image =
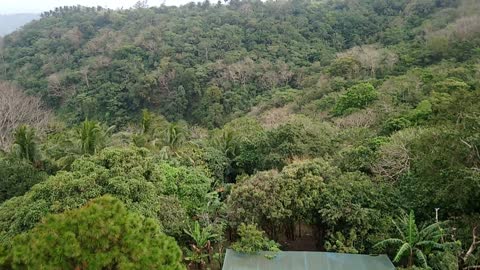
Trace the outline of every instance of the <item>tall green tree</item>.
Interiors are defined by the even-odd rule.
[[[111,128],[106,130],[97,122],[93,121],[85,120],[79,127],[77,131],[80,142],[80,148],[83,154],[93,155],[104,146],[105,141],[107,134]]]
[[[356,109],[360,109],[364,108],[378,98],[378,94],[373,85],[369,83],[361,83],[356,85],[355,85],[348,89],[346,93],[341,96],[337,102],[334,109],[334,115],[340,115],[347,114],[351,112]]]
[[[65,212],[65,213],[47,216],[44,220],[29,232],[19,235],[13,240],[11,247],[4,246],[0,253],[0,265],[12,269],[31,269],[39,267],[43,269],[79,269],[154,269],[177,270],[183,269],[181,252],[174,239],[167,236],[160,232],[160,227],[156,221],[128,211],[123,203],[110,196],[104,196],[91,201],[85,207]]]
[[[61,171],[44,181],[39,183],[22,196],[11,198],[0,205],[0,238],[2,242],[9,242],[13,237],[34,227],[47,214],[61,213],[67,210],[81,207],[91,200],[100,196],[109,194],[121,200],[129,210],[137,212],[144,216],[157,219],[165,232],[177,235],[183,232],[188,214],[198,215],[208,203],[210,196],[211,180],[201,168],[184,167],[179,165],[173,166],[165,163],[161,163],[145,148],[107,148],[92,156],[82,156],[74,161],[69,171]]]
[[[170,123],[163,132],[162,136],[163,135],[161,147],[160,154],[163,159],[167,159],[171,157],[179,156],[178,150],[181,145],[185,142],[186,138],[186,132],[185,127],[178,123]]]
[[[28,161],[15,158],[0,158],[0,203],[15,196],[20,196],[27,192],[32,186],[38,183],[43,181],[47,178],[47,174],[37,169]]]
[[[21,125],[15,130],[14,137],[13,151],[15,155],[22,159],[28,160],[28,161],[32,162],[36,161],[39,156],[36,139],[35,133],[34,129],[26,125]]]

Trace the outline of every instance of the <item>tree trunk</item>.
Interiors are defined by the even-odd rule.
[[[462,259],[462,266],[466,263],[468,259],[474,252],[477,246],[480,245],[480,240],[478,240],[478,237],[476,233],[478,227],[476,225],[472,230],[472,242],[469,248],[465,254]]]
[[[413,266],[413,248],[412,250],[411,248],[408,262],[408,266],[409,268]]]

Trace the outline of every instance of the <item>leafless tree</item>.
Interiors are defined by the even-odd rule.
[[[285,86],[291,79],[293,75],[293,72],[291,72],[287,64],[281,60],[274,63],[266,60],[262,60],[259,65],[260,71],[263,75],[261,77],[259,82],[264,88],[269,89],[274,88],[280,86]]]
[[[435,48],[439,48],[447,50],[449,45],[459,40],[463,42],[470,39],[474,38],[480,35],[480,15],[474,15],[472,16],[467,16],[459,18],[455,21],[446,26],[446,27],[436,31],[427,31],[425,35],[426,41],[429,46]]]
[[[259,116],[259,120],[262,126],[267,129],[271,129],[276,128],[281,125],[285,123],[290,119],[293,112],[293,108],[290,104],[279,108],[273,108],[264,112]]]
[[[282,61],[278,61],[274,63],[264,59],[260,60],[254,60],[248,57],[244,59],[231,64],[226,64],[222,59],[216,62],[215,66],[217,77],[213,79],[212,83],[224,89],[229,88],[233,85],[238,85],[244,87],[249,83],[255,82],[264,89],[271,89],[280,86],[286,86],[294,75],[287,64]]]
[[[97,36],[85,44],[85,49],[89,54],[94,55],[98,54],[103,55],[107,54],[124,45],[125,45],[124,38],[125,40],[125,35],[121,35],[121,34],[112,30],[103,30],[102,28]]]
[[[419,131],[415,129],[406,129],[408,130],[403,130],[395,134],[391,137],[391,141],[380,148],[378,160],[377,161],[372,168],[375,173],[393,182],[397,180],[402,175],[410,170],[411,156],[408,146],[413,137],[418,136]]]
[[[472,230],[472,242],[469,248],[466,252],[463,257],[463,261],[466,262],[467,262],[470,257],[473,256],[474,252],[478,245],[479,247],[480,245],[480,238],[477,234],[477,232],[478,226],[475,226]],[[480,266],[476,266],[474,267],[479,267],[480,269]]]
[[[46,109],[41,101],[38,97],[26,95],[20,89],[9,83],[0,81],[0,149],[7,150],[10,146],[12,142],[12,134],[16,127],[21,124],[26,124],[33,127],[40,132],[45,129],[53,114],[47,109]]]
[[[464,41],[480,34],[480,15],[475,15],[477,16],[466,17],[458,19],[453,26],[455,35],[461,40]]]
[[[134,40],[134,44],[148,51],[153,52],[157,51],[162,43],[163,42],[162,38],[164,35],[164,30],[161,25],[157,25],[153,26],[149,26],[145,28],[145,29],[138,33]]]
[[[342,118],[335,119],[334,122],[338,127],[344,128],[361,127],[368,128],[375,124],[378,118],[378,117],[375,111],[371,109],[366,109],[364,110],[358,111],[351,114]]]
[[[80,47],[83,35],[81,31],[78,27],[74,27],[65,33],[63,37],[65,39],[72,45],[76,48],[78,48]]]
[[[53,73],[47,78],[48,82],[48,88],[49,96],[56,97],[63,97],[63,89],[62,85],[61,78],[60,74],[56,73]]]
[[[142,1],[137,1],[135,5],[134,4],[133,8],[138,9],[144,8],[148,8],[148,0],[140,0]]]
[[[223,61],[217,61],[215,66],[217,70],[218,78],[214,79],[216,85],[222,86],[226,84],[238,84],[244,87],[249,82],[254,79],[256,63],[252,59],[247,57],[247,58],[232,64],[227,64]]]
[[[378,70],[391,70],[395,65],[398,61],[398,56],[394,53],[385,48],[384,48],[379,45],[374,44],[372,45],[367,45],[354,47],[347,51],[337,54],[337,58],[349,58],[353,59],[357,61],[361,64],[363,69],[368,72],[370,76],[375,76]]]

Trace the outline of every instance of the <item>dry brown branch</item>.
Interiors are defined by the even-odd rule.
[[[463,258],[464,262],[465,262],[470,258],[477,247],[479,244],[480,246],[480,240],[478,236],[477,235],[477,230],[478,226],[475,226],[472,230],[472,242],[464,257]]]
[[[272,129],[277,127],[287,122],[290,118],[293,110],[291,105],[286,105],[286,106],[278,108],[274,108],[266,111],[259,116],[259,120],[262,126],[266,129]]]
[[[391,70],[395,65],[398,61],[398,56],[394,53],[388,50],[377,45],[366,45],[354,47],[347,51],[337,54],[337,58],[349,58],[354,59],[361,64],[363,69],[367,71],[371,76],[375,76],[379,69],[384,70]]]
[[[10,147],[12,140],[12,133],[19,124],[26,124],[32,126],[40,132],[45,128],[52,117],[52,115],[50,111],[46,109],[41,101],[38,97],[30,96],[25,94],[18,88],[7,82],[0,82],[0,149],[6,150]]]
[[[379,151],[379,156],[377,161],[372,168],[375,173],[392,181],[396,181],[401,175],[409,171],[411,162],[411,158],[409,148],[408,150],[408,145],[412,137],[418,136],[417,131],[415,130],[405,130],[393,135],[390,142],[382,146]]]
[[[334,122],[337,126],[343,128],[362,127],[366,128],[370,127],[376,123],[377,119],[377,115],[375,111],[371,109],[366,109],[356,112],[355,112],[342,118],[335,119]]]

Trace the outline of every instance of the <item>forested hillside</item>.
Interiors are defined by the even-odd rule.
[[[142,269],[219,269],[226,247],[250,254],[260,250],[311,250],[369,254],[387,253],[399,268],[447,270],[480,268],[480,2],[475,0],[370,0],[280,1],[232,0],[227,3],[193,3],[180,7],[148,7],[141,3],[129,10],[111,10],[98,7],[63,7],[43,13],[41,19],[0,40],[0,238],[0,266],[15,269],[45,265],[46,269]]]

